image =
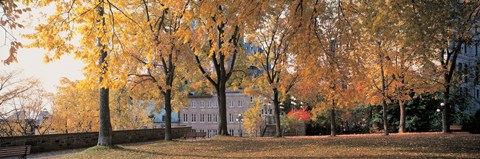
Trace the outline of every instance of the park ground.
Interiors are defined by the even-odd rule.
[[[120,145],[119,148],[111,149],[107,149],[100,147],[93,147],[77,153],[68,154],[60,157],[63,158],[177,158],[480,158],[480,134],[456,133],[447,134],[435,133],[407,133],[405,134],[392,134],[389,136],[385,136],[378,134],[352,135],[340,135],[336,137],[320,136],[289,137],[281,138],[251,138],[229,137],[216,137],[208,139],[188,140],[178,140],[170,142],[158,141]]]

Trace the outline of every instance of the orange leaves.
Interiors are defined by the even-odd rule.
[[[308,107],[304,106],[303,109],[299,110],[294,110],[292,109],[288,114],[288,116],[292,116],[296,118],[297,120],[301,120],[305,122],[306,123],[308,123],[310,120],[310,112],[305,109]]]

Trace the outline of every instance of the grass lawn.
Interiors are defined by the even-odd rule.
[[[379,134],[357,135],[342,135],[335,137],[319,136],[275,138],[250,138],[228,137],[215,137],[210,139],[190,140],[181,140],[169,142],[160,141],[120,145],[120,148],[112,149],[107,149],[99,147],[91,148],[79,153],[63,156],[66,158],[333,158],[445,158],[480,158],[480,134],[454,133],[450,134],[430,133],[409,133],[407,134],[392,134],[389,136],[383,136]]]

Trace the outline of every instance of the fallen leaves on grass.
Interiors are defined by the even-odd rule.
[[[122,145],[121,148],[111,149],[101,149],[99,148],[67,156],[65,158],[232,158],[273,158],[328,158],[332,157],[353,158],[427,158],[431,157],[436,158],[478,158],[480,155],[480,135],[476,135],[463,133],[445,134],[433,133],[409,133],[407,134],[393,134],[389,136],[384,136],[376,134],[362,135],[341,135],[337,137],[297,137],[275,138],[250,138],[228,137],[216,137],[212,139],[188,141],[183,140],[167,142],[163,141],[129,144]]]

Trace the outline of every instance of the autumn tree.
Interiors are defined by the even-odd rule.
[[[389,130],[387,116],[388,104],[393,103],[395,92],[394,86],[398,78],[403,75],[398,74],[398,68],[395,64],[398,53],[401,47],[402,40],[405,38],[401,28],[401,23],[400,16],[393,11],[394,4],[388,2],[386,3],[378,1],[368,1],[355,3],[357,9],[363,13],[358,15],[358,20],[354,22],[359,28],[361,38],[359,42],[363,43],[359,49],[363,54],[368,55],[368,59],[365,60],[365,69],[363,70],[367,76],[367,81],[371,88],[369,95],[370,99],[368,103],[378,104],[382,106],[383,118],[383,125],[384,135],[389,135]]]
[[[350,12],[348,8],[352,4],[342,1],[313,1],[312,4],[303,4],[302,14],[304,19],[301,24],[305,29],[299,33],[296,48],[303,53],[298,55],[298,70],[302,76],[301,81],[296,88],[299,99],[311,102],[316,105],[312,111],[314,121],[321,110],[330,110],[330,118],[331,136],[336,136],[336,110],[349,106],[353,106],[357,101],[358,94],[356,90],[359,86],[357,82],[362,77],[359,72],[363,59],[354,49],[358,42],[356,31],[351,23],[355,17]],[[308,41],[301,41],[305,38],[311,39]]]
[[[243,126],[248,130],[246,131],[250,134],[258,134],[259,130],[260,132],[261,126],[263,122],[260,116],[259,116],[261,108],[268,102],[264,100],[261,100],[261,98],[255,98],[252,104],[252,108],[251,106],[243,115],[244,117]]]
[[[235,65],[238,55],[241,51],[241,37],[244,37],[244,29],[247,25],[256,21],[258,17],[257,14],[261,12],[262,2],[248,1],[192,1],[190,5],[191,10],[188,10],[185,14],[185,23],[189,24],[190,28],[185,28],[181,30],[184,42],[189,44],[194,53],[197,67],[205,79],[214,87],[217,94],[219,107],[219,115],[220,119],[218,135],[228,135],[226,111],[226,97],[227,83],[235,71]]]
[[[291,19],[296,17],[289,10],[293,7],[293,3],[290,4],[289,1],[276,1],[275,3],[271,3],[265,10],[269,11],[259,23],[258,28],[251,34],[253,42],[259,46],[259,51],[249,57],[253,66],[256,66],[265,72],[255,79],[256,82],[252,83],[256,87],[266,87],[269,93],[263,96],[273,102],[274,110],[274,116],[276,123],[276,137],[281,137],[282,133],[280,115],[281,94],[286,95],[296,82],[297,77],[295,77],[294,72],[289,72],[288,69],[293,69],[292,51],[289,43],[296,30],[296,28],[290,24]],[[263,81],[264,80],[266,85],[262,85]],[[289,78],[288,76],[293,76]]]
[[[57,133],[67,133],[90,132],[98,131],[99,126],[98,119],[99,109],[98,107],[99,101],[95,98],[99,96],[98,87],[95,82],[84,80],[72,81],[64,77],[61,81],[61,85],[57,88],[57,93],[54,94],[52,126]],[[131,97],[136,97],[148,92],[142,91],[146,88],[131,89],[127,88],[113,89],[109,97],[112,108],[112,129],[117,130],[142,129],[151,122],[148,118],[149,112],[146,107],[152,103],[146,102],[133,101]]]
[[[186,76],[188,75],[186,66],[193,60],[191,50],[186,43],[181,40],[181,27],[189,27],[189,24],[185,24],[184,15],[189,5],[189,1],[171,1],[167,0],[158,2],[143,0],[142,5],[143,9],[139,11],[134,9],[128,11],[130,19],[125,19],[128,26],[117,28],[126,34],[120,37],[124,41],[130,41],[122,45],[126,48],[125,56],[127,59],[124,64],[120,69],[126,69],[131,85],[135,85],[151,83],[156,91],[152,92],[157,94],[154,99],[158,104],[157,108],[165,108],[166,113],[165,126],[165,140],[172,140],[171,133],[171,116],[173,105],[178,109],[185,105],[184,100],[188,91],[182,88],[185,86]]]
[[[451,91],[453,86],[456,84],[454,79],[458,56],[461,52],[462,48],[474,43],[473,38],[478,35],[477,27],[478,23],[477,21],[479,13],[480,1],[437,1],[429,0],[427,1],[409,1],[408,5],[412,8],[410,18],[404,22],[409,29],[409,38],[413,41],[420,43],[417,49],[422,49],[427,60],[434,61],[433,66],[438,66],[431,75],[431,80],[438,82],[442,86],[443,98],[445,104],[442,108],[442,133],[449,133],[450,119],[452,107]]]
[[[43,123],[37,123],[48,103],[49,95],[41,86],[37,79],[29,78],[20,78],[21,72],[19,71],[13,71],[11,72],[3,72],[0,76],[0,119],[2,123],[0,127],[0,136],[22,136],[34,134],[37,129],[39,134],[42,134],[48,132],[49,124]]]
[[[65,78],[60,80],[60,86],[57,87],[57,93],[54,94],[53,109],[52,126],[57,133],[68,133],[87,132],[98,131],[98,106],[97,108],[98,102],[95,97],[99,94],[91,87],[81,87],[88,83],[84,82],[71,81]]]
[[[24,35],[24,37],[35,40],[29,47],[37,47],[46,49],[50,54],[46,54],[45,61],[57,60],[64,54],[74,53],[76,57],[81,59],[86,65],[84,69],[89,73],[86,78],[91,81],[99,81],[100,87],[99,120],[100,118],[98,145],[105,146],[111,146],[112,127],[111,126],[109,104],[109,88],[116,88],[126,84],[124,81],[115,80],[119,74],[115,69],[109,69],[113,66],[116,66],[122,63],[119,57],[122,50],[122,43],[119,38],[121,33],[116,31],[117,20],[128,17],[122,9],[131,4],[124,1],[111,1],[107,0],[85,1],[64,1],[42,1],[37,4],[41,7],[55,3],[56,9],[56,13],[48,17],[46,22],[35,27],[36,33],[28,35]],[[80,42],[76,41],[79,37]]]
[[[407,100],[411,100],[417,96],[427,92],[436,92],[441,89],[434,79],[433,71],[435,71],[434,63],[431,57],[431,51],[428,50],[423,46],[423,42],[418,42],[417,35],[420,28],[416,25],[412,25],[412,23],[422,23],[416,18],[417,13],[415,5],[412,5],[412,1],[393,1],[386,4],[384,8],[392,13],[393,18],[398,21],[396,30],[398,31],[396,38],[398,41],[395,47],[392,46],[393,56],[391,56],[392,64],[391,70],[396,78],[391,85],[393,90],[390,97],[393,102],[397,102],[400,110],[399,125],[399,133],[405,132],[405,122],[406,118],[405,103]]]
[[[31,89],[23,93],[19,96],[8,102],[8,103],[13,109],[13,116],[18,115],[16,120],[13,118],[13,127],[17,128],[16,132],[22,135],[29,135],[42,134],[49,133],[51,129],[50,114],[47,110],[47,106],[50,104],[51,94],[45,91],[42,87],[37,85]]]

